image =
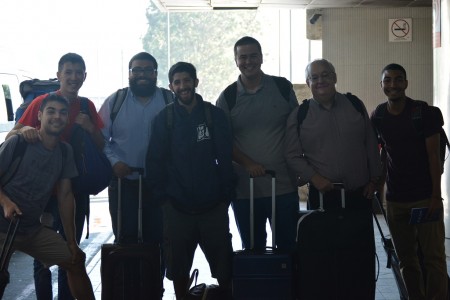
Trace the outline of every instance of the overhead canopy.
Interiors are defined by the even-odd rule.
[[[152,0],[161,11],[194,11],[215,10],[238,9],[255,9],[271,7],[279,8],[302,9],[338,8],[361,7],[432,7],[432,0]]]

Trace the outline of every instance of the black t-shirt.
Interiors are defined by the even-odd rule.
[[[386,111],[383,118],[380,123],[379,128],[387,155],[387,177],[386,182],[387,186],[386,197],[387,201],[400,202],[413,202],[431,197],[432,189],[432,185],[426,148],[425,139],[439,132],[439,126],[432,116],[431,112],[426,105],[422,106],[422,115],[423,133],[419,133],[412,119],[411,112],[415,105],[412,100],[408,98],[404,109],[402,113],[398,115],[393,115]]]

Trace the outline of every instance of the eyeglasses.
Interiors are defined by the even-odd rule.
[[[148,67],[144,68],[140,67],[135,67],[128,70],[134,75],[144,74],[144,75],[148,76],[155,75],[157,71],[157,69],[152,68]]]
[[[331,80],[334,73],[333,72],[329,73],[327,72],[325,72],[319,75],[315,75],[309,76],[309,80],[314,83],[319,81],[321,78],[323,81],[327,81]]]

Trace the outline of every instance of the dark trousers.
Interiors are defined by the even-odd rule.
[[[41,262],[35,259],[34,262],[34,277],[36,294],[37,300],[52,300],[53,298],[51,273],[49,269],[44,267]],[[80,243],[86,217],[89,211],[89,195],[76,194],[75,199],[76,205],[75,218],[76,240],[78,244]],[[57,201],[56,197],[52,196],[44,212],[50,213],[53,218],[53,223],[52,228],[60,233],[65,239],[65,234],[59,214]],[[64,300],[75,299],[71,294],[68,284],[66,271],[58,267],[58,299]]]
[[[290,251],[295,248],[295,230],[296,218],[299,208],[299,197],[297,191],[290,193],[276,196],[276,246],[280,249]],[[261,250],[265,249],[267,244],[266,221],[272,222],[272,201],[271,197],[255,198],[254,205],[254,249]],[[249,199],[238,199],[232,201],[232,205],[237,225],[241,238],[243,248],[250,249],[250,222],[249,218],[250,212],[250,203]]]
[[[139,189],[139,184],[138,180],[134,180],[122,179],[121,186],[122,206],[121,204],[122,222],[120,237],[118,235],[118,180],[115,176],[108,187],[109,203],[109,207],[111,218],[113,232],[115,236],[115,242],[126,243],[136,243],[138,236],[138,211]],[[142,217],[142,231],[144,243],[154,243],[161,245],[163,240],[162,211],[160,205],[151,200],[151,192],[143,183],[142,200],[142,206],[143,210]],[[163,259],[161,259],[161,273],[164,278],[165,266]]]

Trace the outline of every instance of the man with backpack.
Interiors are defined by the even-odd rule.
[[[309,183],[309,209],[318,211],[299,221],[297,252],[296,256],[301,260],[298,270],[300,279],[298,283],[301,299],[375,299],[375,246],[372,219],[372,207],[371,202],[381,170],[377,141],[366,110],[362,101],[351,95],[344,95],[336,91],[337,76],[333,65],[325,59],[319,59],[308,64],[305,73],[307,84],[313,95],[312,99],[306,100],[295,110],[291,113],[287,122],[285,152],[286,158],[289,166],[303,184]]]
[[[75,124],[81,126],[92,138],[98,149],[103,149],[104,139],[100,130],[104,125],[97,112],[94,103],[87,99],[88,111],[81,111],[82,97],[77,96],[80,88],[81,88],[86,78],[86,66],[83,58],[79,55],[75,53],[67,53],[61,57],[58,63],[57,77],[60,82],[60,89],[55,93],[64,97],[69,103],[69,118],[68,123],[61,135],[62,140],[68,142],[71,140],[71,135]],[[18,122],[8,135],[7,139],[16,134],[20,133],[28,143],[34,143],[39,141],[39,129],[41,125],[40,121],[37,116],[42,100],[49,94],[45,94],[38,97],[31,102]],[[51,272],[35,259],[35,271],[34,276],[38,300],[43,299],[53,299],[52,293]],[[76,235],[76,242],[80,243],[86,217],[89,215],[89,194],[74,192],[76,207],[75,217]],[[58,291],[59,299],[73,299],[67,284],[67,278],[64,270],[60,269],[58,272]],[[59,216],[56,206],[56,201],[53,196],[45,210],[52,214],[53,218],[53,224],[47,224],[48,226],[53,227],[64,236],[64,231],[59,221]]]
[[[72,192],[70,179],[77,176],[77,170],[74,162],[72,148],[66,143],[60,141],[60,136],[68,123],[69,115],[67,100],[61,96],[56,94],[45,95],[41,103],[37,116],[41,125],[38,131],[39,141],[32,143],[28,143],[21,134],[11,136],[0,148],[0,173],[1,177],[0,204],[3,209],[3,213],[0,217],[0,245],[4,245],[9,220],[18,217],[20,221],[17,236],[12,246],[12,250],[19,250],[36,258],[47,266],[58,265],[66,270],[71,291],[76,299],[94,299],[93,289],[85,268],[85,255],[77,244],[74,224],[75,208],[74,196]],[[60,212],[61,222],[66,234],[66,241],[57,233],[41,224],[40,217],[50,198],[55,187],[58,207]]]
[[[271,220],[272,213],[271,196],[271,178],[265,174],[265,170],[274,170],[276,174],[276,246],[281,249],[292,250],[295,244],[295,217],[299,207],[299,198],[295,178],[289,174],[286,162],[283,155],[283,143],[285,135],[285,126],[288,115],[298,104],[292,85],[286,78],[267,75],[260,69],[263,62],[263,56],[260,43],[254,38],[246,36],[238,40],[234,46],[234,52],[235,62],[240,71],[239,78],[221,93],[216,105],[224,110],[231,123],[234,141],[233,152],[234,169],[238,176],[237,199],[233,201],[232,205],[244,249],[250,249],[250,212],[249,175],[254,176],[254,248],[260,250],[265,249],[267,236],[266,229],[266,222]]]
[[[441,196],[441,184],[440,129],[442,125],[438,123],[431,108],[425,102],[413,100],[405,95],[408,84],[405,68],[397,64],[388,64],[381,72],[381,88],[387,98],[387,102],[380,104],[371,115],[371,120],[378,133],[382,149],[383,178],[386,182],[387,218],[395,249],[399,258],[401,271],[410,299],[447,299],[447,275],[445,245],[445,230],[443,220],[443,200]],[[425,222],[417,224],[410,224],[412,208],[428,208],[428,212],[424,218]],[[426,275],[422,270],[417,253],[419,247],[423,256],[423,269]]]
[[[132,172],[132,168],[145,168],[145,157],[150,139],[153,118],[172,100],[172,93],[168,90],[156,86],[158,70],[157,60],[150,54],[142,51],[133,56],[129,62],[129,88],[121,89],[109,96],[100,108],[99,113],[105,125],[102,131],[106,141],[104,152],[110,161],[113,168],[113,177],[108,189],[109,199],[109,206],[113,230],[116,242],[131,243],[136,243],[138,236],[138,222],[137,218],[139,193],[138,174]],[[160,208],[150,200],[150,191],[145,185],[142,192],[143,206],[143,240],[147,243],[156,241],[159,245],[162,240],[162,220]],[[118,206],[118,178],[121,178],[122,218],[121,237],[118,236],[117,220]]]
[[[232,140],[230,128],[223,111],[203,100],[201,96],[195,93],[198,81],[195,67],[190,63],[178,62],[169,69],[170,88],[176,95],[175,101],[158,114],[154,121],[147,157],[147,180],[155,201],[162,205],[164,233],[164,253],[167,266],[167,278],[173,281],[176,299],[183,299],[188,289],[189,274],[197,245],[203,250],[210,266],[212,277],[217,278],[222,296],[213,299],[231,299],[232,244],[229,229],[228,209],[230,201],[235,197],[232,162]]]

